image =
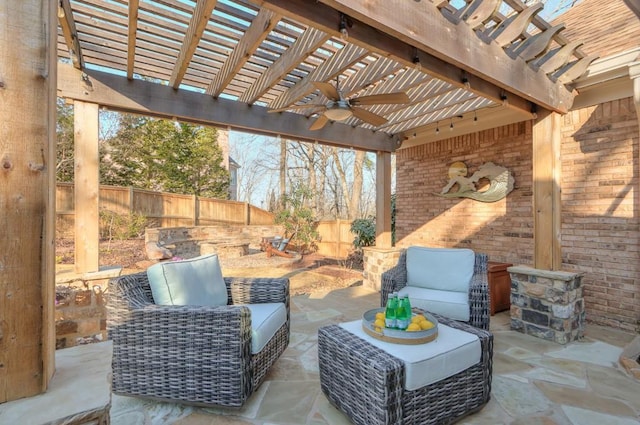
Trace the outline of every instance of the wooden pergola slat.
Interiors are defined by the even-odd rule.
[[[354,45],[347,45],[341,49],[330,58],[318,66],[303,79],[274,101],[270,106],[274,108],[279,108],[291,105],[306,95],[314,91],[315,87],[312,84],[313,81],[325,81],[333,78],[345,68],[362,58],[368,52],[364,48]]]
[[[331,37],[316,29],[312,28],[308,28],[278,60],[270,66],[238,100],[246,103],[252,103],[271,87],[275,82],[283,78],[283,76],[293,69],[302,59],[307,57]]]
[[[175,89],[179,88],[181,82],[203,34],[218,0],[201,0],[196,3],[194,11],[177,60],[176,65],[169,81],[169,85]]]
[[[222,91],[244,65],[273,28],[278,24],[279,16],[273,12],[266,9],[261,9],[249,28],[245,33],[234,50],[229,56],[206,90],[206,93],[215,97],[219,96]]]

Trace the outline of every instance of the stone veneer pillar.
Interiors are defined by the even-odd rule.
[[[584,333],[585,316],[583,290],[581,283],[582,275],[568,272],[541,270],[520,266],[508,267],[511,278],[511,329],[530,335],[562,344],[570,342],[583,337]]]
[[[363,286],[379,291],[381,290],[381,277],[383,273],[396,265],[403,250],[402,248],[389,248],[367,247],[363,249],[363,266],[364,270],[363,277]]]

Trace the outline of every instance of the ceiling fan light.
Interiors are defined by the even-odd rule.
[[[330,108],[325,111],[324,114],[326,117],[333,121],[342,121],[347,119],[352,116],[352,111],[347,108]]]

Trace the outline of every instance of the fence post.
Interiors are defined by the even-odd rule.
[[[199,199],[197,195],[193,195],[193,225],[197,227],[199,220]]]
[[[250,221],[250,205],[247,201],[245,204],[245,211],[244,224],[247,225],[251,224]]]
[[[336,244],[335,252],[335,256],[336,258],[340,258],[340,252],[341,232],[341,221],[338,217],[338,219],[336,219],[336,225],[335,246]]]
[[[135,212],[134,209],[134,190],[132,186],[129,186],[129,215],[131,216]]]

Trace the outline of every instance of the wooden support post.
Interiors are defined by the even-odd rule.
[[[97,104],[74,101],[74,181],[75,241],[75,271],[78,273],[95,272],[99,270],[99,170],[98,131],[99,109]]]
[[[245,203],[245,211],[244,224],[246,225],[250,225],[251,223],[250,205],[247,201],[247,203]]]
[[[391,229],[391,154],[388,152],[378,152],[376,164],[376,247],[381,248],[391,248],[392,244]]]
[[[0,403],[40,394],[46,390],[55,370],[55,333],[54,310],[55,288],[55,183],[57,23],[56,14],[57,2],[0,0],[0,131]]]
[[[536,120],[533,127],[533,186],[534,220],[534,268],[539,269],[556,271],[561,270],[562,264],[560,237],[561,228],[560,147],[561,132],[560,134],[561,116],[557,113],[543,111]]]

